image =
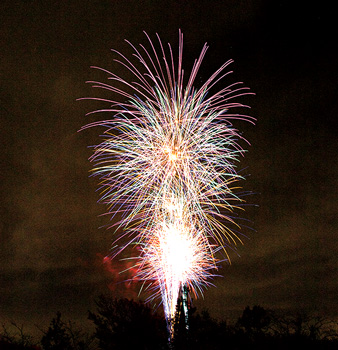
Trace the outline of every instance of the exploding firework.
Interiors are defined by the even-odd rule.
[[[105,126],[104,140],[95,147],[91,160],[96,164],[92,172],[101,178],[102,194],[101,200],[108,204],[108,213],[115,217],[117,237],[113,250],[114,257],[128,246],[136,246],[138,253],[135,262],[138,271],[136,276],[150,293],[150,299],[161,297],[169,330],[171,334],[178,296],[183,287],[188,288],[197,296],[209,284],[218,264],[216,254],[220,249],[226,253],[226,248],[241,240],[230,227],[234,223],[232,213],[242,200],[236,194],[236,182],[242,178],[236,170],[236,164],[244,151],[240,144],[244,139],[232,124],[232,120],[239,119],[253,123],[255,118],[231,112],[235,107],[248,107],[235,101],[237,97],[251,93],[240,83],[234,83],[214,92],[215,84],[219,83],[231,73],[225,70],[232,61],[227,61],[199,88],[195,88],[195,80],[207,49],[206,43],[186,80],[182,66],[183,54],[183,34],[179,32],[178,60],[176,65],[170,43],[168,57],[158,35],[159,55],[148,35],[150,50],[141,45],[139,50],[131,44],[139,68],[119,52],[115,51],[120,57],[116,60],[133,75],[135,81],[131,82],[107,70],[95,67],[105,72],[113,83],[92,82],[94,87],[102,88],[123,97],[124,102],[98,98],[91,98],[109,103],[110,107],[92,112],[107,112],[111,115],[110,119],[93,123],[84,127]]]

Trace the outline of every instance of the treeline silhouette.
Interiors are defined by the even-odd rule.
[[[89,312],[88,316],[95,326],[95,331],[91,334],[77,327],[70,321],[63,321],[60,312],[52,319],[48,327],[42,331],[41,341],[34,343],[33,338],[24,332],[23,327],[12,322],[11,332],[4,324],[0,333],[0,350],[135,350],[188,349],[195,350],[206,349],[210,350],[227,349],[231,350],[252,349],[299,349],[305,347],[313,349],[338,349],[338,327],[337,323],[321,317],[311,317],[305,314],[289,315],[266,309],[260,306],[246,307],[236,322],[232,324],[225,321],[220,321],[211,317],[208,311],[197,312],[195,308],[189,308],[189,329],[187,330],[184,323],[184,316],[179,304],[173,342],[168,344],[166,325],[163,315],[156,313],[148,306],[141,302],[127,299],[116,299],[102,295],[96,300],[97,308],[96,312]]]

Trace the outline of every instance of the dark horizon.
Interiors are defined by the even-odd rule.
[[[176,50],[179,28],[184,34],[184,66],[187,73],[205,43],[209,45],[200,74],[200,80],[205,79],[228,59],[235,59],[231,67],[234,72],[227,82],[243,81],[256,95],[240,100],[251,106],[249,114],[257,119],[256,127],[240,122],[234,124],[251,144],[239,167],[249,176],[241,185],[255,194],[247,198],[250,205],[244,215],[254,230],[243,230],[248,236],[231,256],[233,264],[224,266],[220,272],[224,277],[215,279],[216,288],[211,286],[196,303],[199,310],[206,308],[216,318],[226,315],[237,315],[248,305],[293,312],[300,311],[338,319],[337,238],[337,111],[337,69],[338,49],[334,35],[333,9],[323,3],[296,5],[291,1],[217,1],[212,5],[207,1],[188,3],[176,0],[152,2],[73,0],[63,3],[50,1],[2,0],[0,16],[2,53],[1,58],[1,151],[0,258],[0,322],[5,323],[12,319],[26,325],[47,324],[58,310],[68,319],[85,320],[87,309],[94,310],[94,300],[99,294],[108,292],[117,297],[137,298],[137,288],[122,282],[124,278],[118,274],[122,262],[105,260],[113,239],[113,231],[99,228],[110,223],[104,214],[105,206],[98,203],[97,179],[88,177],[91,151],[88,147],[99,142],[99,130],[76,131],[89,122],[99,120],[100,116],[84,116],[99,105],[87,101],[75,102],[80,97],[101,96],[84,81],[98,79],[102,81],[106,78],[89,68],[93,65],[115,70],[113,49],[129,54],[125,38],[135,45],[148,43],[143,30],[154,39],[157,32],[164,43],[170,42]]]

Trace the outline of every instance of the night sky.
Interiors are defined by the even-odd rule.
[[[235,61],[230,68],[235,72],[226,82],[242,81],[257,95],[244,97],[240,101],[251,105],[250,115],[257,118],[256,127],[240,121],[234,124],[252,144],[240,164],[248,178],[242,185],[254,194],[246,198],[250,205],[242,216],[251,221],[246,224],[253,229],[244,229],[244,244],[231,254],[232,265],[226,265],[219,271],[224,277],[215,279],[216,288],[210,288],[196,304],[199,309],[208,308],[212,316],[225,319],[238,316],[245,306],[259,305],[288,312],[306,312],[327,317],[338,317],[337,231],[338,227],[337,204],[338,171],[337,154],[338,47],[333,9],[323,1],[310,5],[309,1],[229,1],[72,0],[66,1],[2,0],[0,6],[0,80],[0,143],[0,323],[15,321],[29,326],[46,326],[59,309],[66,319],[85,321],[88,309],[95,310],[94,299],[101,293],[110,293],[115,297],[137,298],[137,288],[126,284],[118,273],[124,264],[118,261],[108,262],[103,259],[109,252],[114,232],[101,227],[109,224],[104,205],[98,204],[97,179],[89,177],[91,151],[88,146],[98,143],[100,130],[77,131],[85,124],[99,119],[103,116],[84,116],[88,112],[103,105],[88,101],[75,101],[81,97],[101,95],[84,82],[95,79],[104,81],[106,76],[89,68],[93,64],[119,73],[119,66],[113,63],[112,47],[130,56],[131,51],[124,38],[135,44],[148,44],[143,29],[154,39],[157,31],[164,43],[170,42],[176,50],[180,28],[184,35],[184,68],[187,73],[205,42],[210,45],[198,79],[203,80],[230,58]]]

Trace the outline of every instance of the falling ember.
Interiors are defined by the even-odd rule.
[[[106,128],[103,141],[94,148],[94,152],[90,159],[96,164],[92,172],[101,178],[102,201],[108,205],[108,213],[115,217],[116,239],[113,250],[113,257],[130,245],[136,246],[139,255],[135,257],[136,279],[143,281],[144,288],[150,292],[149,300],[161,297],[166,317],[170,338],[173,337],[173,322],[175,315],[178,297],[182,294],[185,310],[187,306],[187,288],[197,297],[209,285],[218,265],[217,252],[237,243],[240,239],[230,228],[234,223],[232,214],[242,200],[235,192],[237,182],[243,178],[236,172],[236,164],[244,151],[239,143],[245,140],[232,124],[232,120],[242,120],[254,123],[255,118],[228,111],[240,107],[248,107],[234,101],[238,97],[252,93],[240,83],[232,83],[213,93],[215,84],[222,81],[232,72],[224,72],[232,61],[227,61],[199,88],[194,87],[195,79],[207,49],[206,44],[195,62],[185,85],[182,66],[183,50],[183,35],[180,31],[177,67],[169,44],[169,61],[159,37],[160,55],[149,37],[150,51],[140,44],[140,50],[130,44],[134,50],[134,55],[141,65],[140,69],[119,52],[115,51],[121,58],[116,60],[134,75],[134,83],[106,70],[95,67],[109,75],[108,79],[114,83],[90,82],[95,86],[123,96],[124,102],[99,98],[87,98],[108,103],[109,107],[94,112],[110,112],[110,119],[90,124],[84,127],[101,126]],[[113,84],[125,86],[125,91]]]

